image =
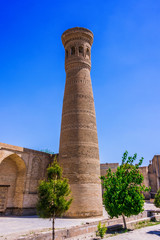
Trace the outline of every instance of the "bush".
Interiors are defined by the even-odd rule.
[[[100,236],[101,238],[101,240],[104,236],[107,230],[107,228],[104,223],[102,227],[101,224],[101,223],[100,221],[97,227],[98,228],[97,231],[97,236]]]
[[[154,201],[154,205],[158,208],[160,207],[160,189],[159,189],[156,194],[155,197]]]

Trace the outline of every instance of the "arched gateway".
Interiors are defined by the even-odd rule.
[[[45,178],[46,169],[53,159],[54,155],[34,150],[20,147],[7,144],[3,143],[0,143],[0,215],[31,215],[36,214],[37,190],[38,184],[40,180]]]
[[[4,158],[0,157],[0,212],[2,213],[6,212],[10,213],[14,212],[17,214],[21,214],[21,212],[23,205],[23,193],[25,184],[26,174],[26,166],[22,158],[16,154],[11,154]]]

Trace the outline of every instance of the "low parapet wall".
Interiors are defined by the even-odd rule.
[[[90,239],[93,237],[95,237],[95,235],[99,221],[95,221],[93,222],[84,224],[84,225],[73,227],[67,229],[57,230],[56,233],[56,240],[62,240],[66,239],[71,240],[77,240]],[[130,227],[134,225],[136,223],[143,220],[150,220],[152,217],[150,212],[148,211],[144,211],[144,212],[136,216],[131,216],[130,218],[126,218],[127,226]],[[17,240],[51,240],[52,233],[51,232],[45,232],[33,233],[32,235],[19,238],[14,238]],[[118,224],[123,224],[123,221],[121,217],[120,218],[108,219],[102,219],[101,222],[103,225],[105,222],[106,227]]]

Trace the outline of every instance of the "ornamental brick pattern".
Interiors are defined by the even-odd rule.
[[[95,110],[90,74],[91,66],[91,48],[93,41],[93,33],[88,29],[76,27],[76,28],[69,29],[63,33],[62,40],[65,50],[65,62],[66,80],[63,104],[60,141],[59,156],[59,161],[63,168],[65,177],[69,179],[73,197],[73,202],[66,216],[75,217],[81,217],[98,216],[102,215],[102,199],[100,179],[100,170],[99,153],[97,133]]]

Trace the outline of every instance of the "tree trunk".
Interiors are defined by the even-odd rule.
[[[52,223],[52,240],[55,240],[55,225],[54,227],[55,222],[55,218],[53,216]]]
[[[126,220],[124,214],[122,214],[124,226],[124,229],[127,229]]]

